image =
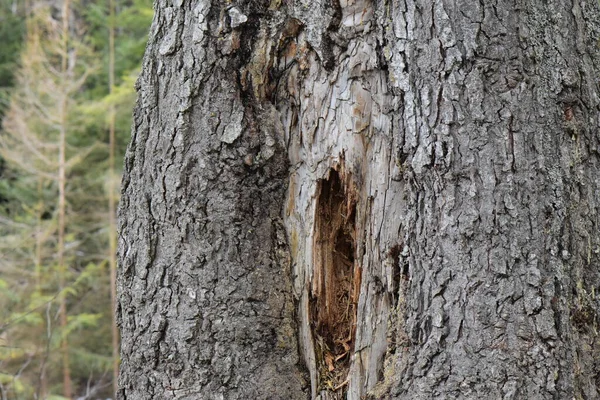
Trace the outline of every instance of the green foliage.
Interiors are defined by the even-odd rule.
[[[117,35],[115,42],[115,69],[116,81],[113,93],[109,95],[108,72],[108,53],[107,28],[110,22],[106,2],[82,5],[80,11],[87,24],[90,28],[85,40],[89,48],[93,49],[95,57],[102,57],[102,67],[96,70],[87,80],[86,95],[90,102],[80,104],[81,118],[85,123],[87,132],[105,134],[111,105],[116,108],[116,129],[117,153],[119,160],[123,157],[129,138],[131,123],[132,105],[135,99],[134,83],[137,76],[147,40],[147,35],[153,13],[151,0],[132,0],[127,7],[120,8],[114,22]]]
[[[2,373],[0,371],[0,384],[4,387],[10,387],[15,397],[19,399],[22,398],[31,398],[32,391],[30,387],[26,386],[20,379],[16,379],[13,375]]]
[[[0,43],[3,43],[0,47],[0,122],[2,119],[3,114],[8,103],[8,96],[5,89],[12,87],[14,83],[14,72],[17,66],[17,63],[25,32],[25,21],[22,10],[16,9],[14,7],[15,2],[7,0],[0,0]]]
[[[61,35],[54,29],[60,26],[56,10],[52,13],[41,0],[31,0],[36,11],[25,24],[25,9],[13,15],[8,0],[0,1],[0,85],[13,85],[0,138],[4,160],[0,160],[0,328],[0,388],[8,400],[37,398],[62,399],[61,338],[67,338],[75,397],[83,395],[89,382],[98,389],[95,393],[99,398],[113,397],[110,386],[112,364],[110,290],[107,262],[109,245],[108,241],[107,192],[117,187],[119,177],[108,178],[108,114],[112,106],[116,108],[116,165],[120,166],[129,134],[135,92],[133,86],[142,57],[152,16],[151,0],[135,0],[119,5],[116,18],[115,63],[116,80],[113,92],[109,96],[108,77],[108,11],[105,2],[75,3],[76,32],[71,32],[69,42],[73,66],[69,79],[61,75],[60,62]],[[66,286],[60,286],[58,262],[56,258],[58,222],[56,166],[57,154],[56,141],[60,124],[60,93],[67,93],[68,112],[66,116],[67,148],[67,210],[65,244]],[[68,325],[61,330],[58,316],[60,296],[65,296],[68,313]],[[45,374],[43,383],[40,373],[43,369]],[[0,93],[0,120],[2,98]]]

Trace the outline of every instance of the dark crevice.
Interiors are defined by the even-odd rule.
[[[360,280],[360,268],[356,260],[356,191],[350,183],[349,174],[345,176],[332,168],[327,179],[321,180],[318,184],[318,198],[315,228],[315,243],[314,274],[311,295],[311,326],[314,340],[319,380],[319,391],[326,390],[344,394],[346,389],[351,356],[353,352],[356,326],[356,310]]]
[[[401,279],[405,279],[408,280],[408,270],[407,266],[400,265],[400,259],[401,247],[398,243],[390,248],[388,252],[388,256],[391,261],[392,267],[392,286],[391,291],[393,298],[392,307],[395,308],[398,304],[400,284]]]

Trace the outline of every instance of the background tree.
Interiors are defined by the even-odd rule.
[[[69,116],[74,103],[74,94],[80,90],[85,81],[88,69],[77,59],[82,50],[70,36],[69,19],[70,10],[68,2],[63,5],[61,24],[52,18],[48,9],[36,11],[35,30],[29,33],[27,47],[21,59],[22,68],[17,78],[18,88],[13,94],[11,106],[5,121],[5,135],[2,141],[2,156],[16,167],[29,173],[37,187],[48,184],[54,193],[51,202],[39,206],[37,223],[40,223],[42,207],[50,207],[53,223],[53,229],[46,239],[52,242],[52,274],[56,275],[56,300],[59,306],[60,346],[62,361],[63,393],[66,398],[72,398],[72,387],[68,333],[70,329],[67,312],[67,282],[74,278],[68,277],[74,270],[69,267],[70,257],[67,245],[73,250],[76,245],[74,238],[75,233],[68,222],[67,199],[67,176],[74,165],[80,161],[89,150],[68,145],[68,140],[73,131]],[[48,245],[44,240],[37,240],[36,245],[36,270],[43,268],[39,248]],[[39,235],[43,230],[36,226]]]
[[[130,110],[134,95],[133,82],[143,50],[147,26],[152,15],[149,1],[143,0],[122,5],[119,15],[109,19],[107,7],[73,2],[69,30],[67,73],[62,71],[63,37],[61,9],[38,2],[32,4],[33,13],[27,24],[27,37],[3,130],[0,134],[6,168],[0,178],[0,234],[3,238],[0,248],[0,273],[2,277],[0,295],[0,386],[3,398],[44,398],[66,393],[58,355],[62,339],[66,338],[68,362],[64,362],[73,383],[72,397],[100,396],[111,397],[111,372],[118,363],[111,341],[110,275],[107,270],[111,252],[109,244],[110,232],[114,232],[109,223],[109,193],[116,193],[120,172],[120,165],[131,123]],[[63,263],[58,263],[58,214],[59,127],[65,127],[65,160]],[[115,63],[112,91],[108,84],[108,21],[113,21],[118,39],[114,49],[119,58]],[[115,108],[113,144],[109,147],[109,121],[106,117],[111,106]],[[63,294],[68,314],[66,325],[60,329],[60,298]],[[68,105],[64,114],[60,113],[61,99]],[[68,266],[58,275],[59,264]],[[112,167],[109,161],[110,147],[113,151]],[[64,276],[63,284],[56,278]]]
[[[114,184],[116,180],[115,162],[116,142],[115,130],[116,130],[115,104],[111,104],[109,111],[109,137],[108,196],[109,236],[109,257],[111,308],[112,331],[111,329],[112,341],[113,373],[113,390],[115,394],[118,389],[119,357],[120,344],[116,317],[116,271],[117,267],[116,256],[116,192]],[[109,76],[109,94],[113,94],[115,86],[115,0],[109,0],[109,67],[108,78]]]
[[[597,398],[600,390],[598,320],[599,258],[598,214],[600,197],[598,138],[599,11],[597,2],[547,1],[514,2],[376,1],[371,0],[238,2],[199,0],[186,3],[158,1],[139,85],[132,140],[126,158],[120,209],[120,319],[122,326],[122,369],[119,399],[182,398],[364,398]]]

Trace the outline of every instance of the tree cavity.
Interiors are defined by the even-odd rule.
[[[315,346],[315,356],[318,378],[318,391],[329,391],[344,396],[348,383],[348,376],[351,358],[354,348],[357,308],[360,286],[361,270],[356,253],[356,205],[357,193],[349,172],[344,173],[343,163],[339,168],[341,173],[332,168],[327,178],[319,181],[317,188],[317,207],[315,216],[314,249],[314,275],[312,283],[310,302],[310,316],[311,328]]]

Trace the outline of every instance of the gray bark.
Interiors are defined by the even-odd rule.
[[[120,209],[119,317],[122,333],[120,399],[304,399],[419,398],[591,399],[600,397],[600,340],[598,336],[600,276],[600,102],[597,78],[600,74],[600,11],[596,2],[575,1],[485,2],[459,1],[283,0],[238,2],[156,0],[156,12],[138,88],[132,139],[126,158]]]

